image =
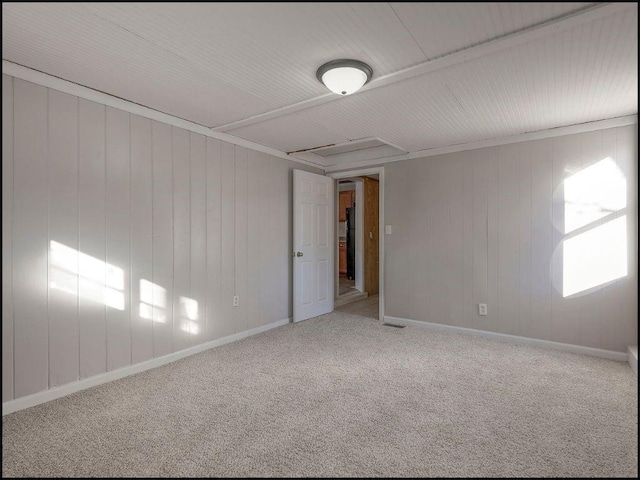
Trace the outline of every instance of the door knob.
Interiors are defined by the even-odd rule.
[[[303,255],[303,253],[299,251],[296,253],[297,258],[298,257],[302,257]]]

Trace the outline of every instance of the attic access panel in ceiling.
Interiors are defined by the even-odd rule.
[[[310,153],[323,157],[326,166],[339,164],[356,161],[387,158],[408,153],[407,151],[389,143],[379,138],[364,138],[344,143],[324,146],[304,150],[304,153]],[[294,156],[298,153],[303,152],[289,152],[289,154]]]

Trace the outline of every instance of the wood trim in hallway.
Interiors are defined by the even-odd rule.
[[[379,293],[379,180],[368,177],[363,177],[364,208],[363,212],[364,216],[364,290],[371,295],[375,295]]]

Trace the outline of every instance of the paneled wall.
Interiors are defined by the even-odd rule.
[[[17,79],[3,75],[2,246],[3,273],[2,292],[3,402],[291,317],[291,169],[303,166]],[[239,295],[239,307],[232,307],[233,295]]]
[[[393,234],[386,236],[385,315],[618,351],[637,342],[637,125],[616,128],[387,164],[385,171],[385,223],[393,225]],[[564,242],[620,216],[626,218],[628,275],[568,297],[563,295]],[[611,157],[626,180],[626,207],[570,235],[565,234],[563,180],[606,158]],[[478,303],[488,303],[488,316],[478,316]],[[582,258],[591,256],[587,250]]]

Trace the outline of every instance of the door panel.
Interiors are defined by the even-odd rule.
[[[317,218],[318,222],[317,229],[317,245],[321,247],[328,247],[328,230],[325,226],[329,224],[328,206],[324,205],[319,205],[316,207],[317,211]]]
[[[301,205],[302,239],[301,245],[305,247],[313,247],[313,238],[314,230],[313,226],[314,220],[314,205],[310,203],[304,203]]]
[[[309,261],[301,261],[300,264],[301,279],[302,301],[302,306],[308,306],[312,304],[314,300],[313,296],[314,290],[314,270],[315,270],[313,262]]]
[[[318,291],[317,300],[322,301],[327,300],[329,283],[328,281],[329,277],[329,264],[328,260],[321,260],[317,262],[317,287]]]
[[[334,277],[330,268],[334,261],[333,252],[334,225],[330,213],[333,208],[333,180],[327,177],[299,170],[294,170],[294,254],[293,258],[294,266],[294,321],[296,322],[333,311],[333,301]]]

